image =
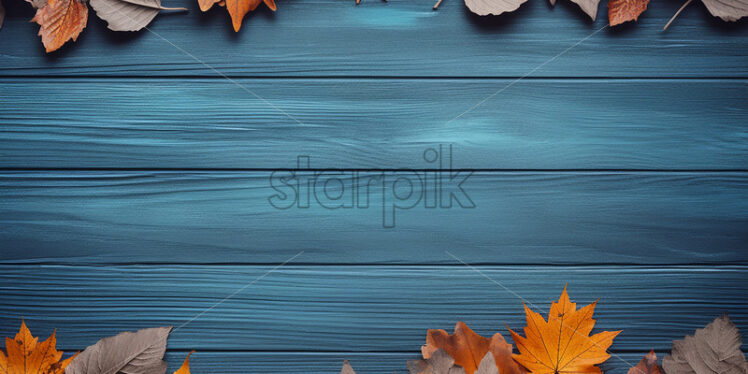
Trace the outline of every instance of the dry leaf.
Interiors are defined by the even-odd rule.
[[[422,354],[425,359],[429,359],[437,350],[442,349],[454,359],[454,364],[461,366],[467,374],[472,374],[477,370],[479,365],[486,353],[491,352],[502,374],[521,374],[526,373],[511,358],[512,348],[498,332],[490,339],[480,336],[472,330],[463,322],[458,322],[455,327],[454,333],[450,335],[444,330],[428,330],[426,345],[422,346]]]
[[[243,19],[248,12],[255,10],[263,1],[271,10],[276,11],[276,5],[274,0],[225,0],[225,1],[225,5],[231,17],[234,30],[238,32],[241,27]],[[202,11],[207,11],[212,5],[218,1],[208,0],[198,0],[198,2]],[[224,0],[218,0],[222,3]]]
[[[80,33],[86,26],[88,14],[88,9],[86,4],[80,0],[49,0],[46,6],[37,10],[36,14],[32,21],[37,23],[41,26],[39,34],[42,38],[47,53],[57,50],[66,42],[71,39],[75,41]]]
[[[427,360],[412,360],[407,362],[407,366],[410,374],[463,374],[465,373],[464,369],[454,365],[454,359],[442,349],[437,349]]]
[[[347,360],[344,360],[344,363],[342,368],[340,374],[356,374]]]
[[[482,16],[489,15],[499,15],[506,12],[513,12],[528,0],[465,0],[465,3],[471,12]],[[438,3],[434,8],[438,8]]]
[[[91,5],[95,11],[98,17],[108,22],[108,28],[114,31],[137,31],[148,25],[156,16],[162,10],[188,10],[185,8],[169,8],[161,6],[161,0],[90,0]]]
[[[599,0],[571,0],[575,3],[590,17],[592,21],[596,20],[596,17],[599,5]],[[556,0],[549,0],[551,5],[555,5]]]
[[[726,314],[717,318],[702,329],[697,329],[693,336],[686,336],[684,340],[673,341],[671,355],[665,356],[663,360],[663,367],[665,372],[673,374],[710,374],[714,373],[727,374],[743,374],[748,373],[748,365],[741,349],[742,337],[736,326],[732,323]]]
[[[539,314],[534,312],[525,305],[527,325],[524,329],[525,337],[521,336],[510,329],[513,338],[521,354],[514,356],[515,360],[533,373],[557,374],[561,372],[570,373],[600,373],[600,369],[594,365],[601,363],[611,357],[606,351],[614,339],[621,331],[610,332],[605,331],[595,335],[589,336],[596,322],[592,317],[596,302],[576,311],[576,303],[571,303],[565,287],[559,301],[552,303],[549,315],[548,322]]]
[[[191,374],[189,368],[189,359],[192,353],[196,352],[195,351],[191,351],[186,358],[183,364],[174,374]]]
[[[124,332],[112,337],[101,339],[95,344],[86,348],[66,369],[65,374],[113,374],[121,372],[126,373],[151,374],[164,374],[166,370],[166,364],[163,360],[168,336],[173,327],[160,327],[140,330],[136,332]]]
[[[38,338],[34,338],[23,321],[22,324],[14,339],[6,338],[6,347],[5,352],[0,350],[0,372],[11,374],[60,374],[64,373],[66,367],[78,354],[60,362],[64,352],[56,350],[56,338],[54,333],[43,342],[38,343]]]
[[[629,369],[627,374],[663,374],[662,370],[657,364],[657,356],[653,350],[644,356],[644,357],[636,366]]]
[[[610,26],[614,26],[629,21],[636,21],[639,15],[645,11],[650,0],[610,0],[608,4],[608,14]]]
[[[748,16],[748,0],[701,0],[712,15],[720,18],[726,21],[736,21],[741,18]]]

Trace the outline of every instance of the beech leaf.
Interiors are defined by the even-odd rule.
[[[677,374],[705,374],[709,373],[732,374],[743,374],[748,373],[748,364],[740,348],[742,341],[742,337],[736,326],[732,323],[726,314],[717,318],[702,329],[697,329],[694,334],[686,336],[684,340],[673,341],[671,355],[664,356],[663,367],[666,373]]]
[[[608,14],[610,26],[618,25],[628,21],[636,21],[639,15],[645,11],[650,0],[610,0],[608,4]]]
[[[499,15],[506,12],[513,12],[528,0],[465,0],[465,3],[471,12],[482,16],[489,15]]]
[[[45,47],[47,53],[57,50],[69,40],[75,41],[79,35],[86,26],[88,17],[88,7],[82,0],[49,0],[45,6],[37,10],[36,14],[32,20],[40,25],[40,30],[38,35],[42,37],[42,42]]]
[[[136,332],[124,332],[112,337],[108,337],[100,340],[95,344],[86,348],[65,370],[65,374],[113,374],[117,373],[164,374],[166,370],[166,362],[162,360],[166,349],[167,339],[172,327],[160,327],[140,330]]]
[[[657,364],[657,356],[653,350],[644,356],[644,357],[636,366],[629,369],[627,374],[663,374],[662,370]]]
[[[169,8],[161,6],[161,0],[90,0],[90,4],[94,9],[98,17],[108,22],[108,28],[114,31],[137,31],[148,25],[156,16],[162,10],[188,10],[185,8]]]

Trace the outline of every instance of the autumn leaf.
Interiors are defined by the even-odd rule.
[[[558,302],[552,303],[549,315],[548,322],[538,313],[534,312],[525,305],[527,325],[524,329],[525,337],[521,336],[510,329],[513,338],[521,354],[513,356],[517,362],[534,373],[550,374],[567,373],[601,373],[600,369],[594,365],[601,363],[611,357],[606,351],[614,339],[621,331],[610,332],[606,331],[590,336],[596,320],[591,318],[593,314],[596,302],[577,310],[576,303],[571,303],[565,288]]]
[[[736,326],[732,323],[726,314],[717,318],[702,329],[697,329],[693,335],[686,336],[684,340],[678,340],[673,342],[671,355],[665,356],[663,360],[663,368],[667,373],[688,374],[714,373],[729,374],[743,374],[748,373],[748,364],[741,349],[742,337]]]
[[[163,7],[160,0],[90,0],[90,3],[98,17],[108,22],[108,28],[114,31],[137,31],[148,25],[156,16],[162,10],[179,10],[186,11],[186,8],[173,8]]]
[[[610,0],[608,3],[608,14],[610,26],[618,25],[628,21],[636,21],[639,15],[645,11],[650,0]]]
[[[174,374],[191,374],[189,368],[189,359],[192,353],[196,352],[195,351],[191,351],[187,356],[183,364],[182,365]]]
[[[65,360],[60,361],[64,352],[56,350],[56,338],[54,333],[43,342],[38,343],[38,338],[34,337],[23,321],[21,326],[14,339],[6,338],[5,351],[0,350],[0,372],[18,374],[36,374],[40,373],[49,374],[62,374],[68,365],[77,355],[77,354]]]
[[[238,32],[241,27],[243,19],[247,13],[254,10],[263,2],[272,10],[275,11],[276,7],[275,0],[197,0],[200,7],[200,9],[204,12],[210,9],[215,3],[219,3],[219,5],[225,1],[225,5],[231,17],[234,30]]]
[[[80,0],[49,0],[47,5],[37,10],[35,17],[31,21],[40,24],[40,29],[39,34],[42,38],[42,42],[45,47],[47,53],[57,50],[65,43],[69,40],[75,41],[86,25],[88,17],[88,9],[86,4]]]
[[[653,350],[644,356],[644,357],[636,366],[629,369],[627,374],[663,374],[662,370],[657,364],[657,356]]]
[[[584,12],[590,17],[592,21],[595,21],[599,5],[600,0],[570,0],[577,4],[580,8]],[[549,0],[551,5],[555,5],[556,0]]]
[[[65,374],[104,374],[127,373],[165,373],[167,364],[162,360],[166,349],[167,339],[172,327],[160,327],[144,329],[134,332],[124,332],[112,337],[103,338],[93,345],[88,347],[80,353],[79,357],[68,366]]]
[[[511,358],[512,346],[505,341],[501,334],[497,333],[490,339],[480,336],[472,330],[463,322],[458,322],[455,327],[454,333],[450,335],[444,330],[428,330],[426,345],[422,346],[422,354],[424,359],[429,359],[437,350],[442,349],[454,359],[454,363],[462,367],[467,374],[475,373],[486,353],[491,352],[499,369],[502,374],[519,374],[526,373]]]
[[[489,15],[499,15],[506,12],[513,12],[528,0],[504,0],[500,1],[494,0],[465,0],[465,3],[471,12],[482,16]],[[434,8],[438,8],[438,3]]]
[[[725,21],[734,22],[744,17],[748,17],[748,0],[702,0],[702,1],[708,10],[713,16],[718,17]],[[669,20],[664,27],[662,31],[667,30],[670,25],[678,16],[693,0],[687,0],[676,12]]]

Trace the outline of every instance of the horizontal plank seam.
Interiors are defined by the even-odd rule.
[[[632,80],[655,81],[724,81],[747,80],[748,76],[735,75],[731,76],[699,76],[695,77],[687,76],[530,76],[526,77],[520,76],[399,76],[385,75],[379,76],[357,75],[323,75],[301,76],[289,75],[285,76],[243,75],[226,75],[229,79],[250,80],[368,80],[374,81],[387,80],[434,80],[438,81],[483,80],[515,80],[519,79],[530,81],[556,80],[583,81],[627,81]],[[223,76],[209,75],[118,75],[114,74],[106,75],[76,75],[72,74],[32,75],[22,75],[0,74],[0,78],[7,80],[37,81],[74,79],[84,81],[113,79],[126,81],[131,80],[150,80],[154,79],[165,80],[225,80]]]
[[[637,173],[678,173],[685,174],[692,173],[696,174],[705,173],[748,173],[748,169],[629,169],[623,168],[617,169],[576,168],[542,169],[490,168],[464,168],[444,169],[422,168],[322,168],[297,169],[281,167],[275,168],[145,168],[116,168],[82,167],[71,168],[63,167],[0,167],[0,172],[134,172],[245,172],[271,172],[279,170],[315,172],[337,172],[341,171],[354,172],[452,172],[505,173]]]
[[[619,269],[624,266],[632,270],[636,269],[647,270],[731,270],[748,271],[748,262],[738,262],[732,261],[728,263],[696,263],[674,264],[661,264],[649,265],[633,263],[576,264],[499,263],[470,262],[470,266],[491,268],[496,270],[511,269],[520,267],[540,269],[545,268],[563,268],[608,269]],[[86,263],[58,261],[35,262],[23,259],[24,262],[0,261],[0,267],[27,267],[42,266],[80,268],[132,267],[137,268],[172,266],[191,267],[211,266],[216,267],[264,267],[277,264],[275,263],[245,263],[237,262],[233,263],[217,262],[212,263],[208,262],[133,262],[111,263]],[[315,267],[337,268],[358,267],[396,268],[468,268],[462,263],[433,263],[429,264],[417,263],[327,263],[295,262],[285,265],[283,269],[291,269]]]

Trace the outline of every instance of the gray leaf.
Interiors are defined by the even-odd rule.
[[[702,1],[712,15],[720,18],[726,21],[736,21],[741,18],[748,16],[748,0],[702,0]]]
[[[74,359],[66,369],[64,374],[114,374],[118,373],[137,374],[164,374],[166,370],[166,363],[163,359],[166,347],[167,339],[172,327],[161,327],[140,330],[136,332],[124,332],[112,337],[102,339],[95,344],[88,347]]]
[[[344,363],[342,368],[340,374],[356,374],[347,360],[344,360]]]
[[[407,366],[410,374],[465,374],[464,369],[454,365],[454,359],[441,348],[433,353],[429,359],[425,360],[412,360],[407,362]]]
[[[161,6],[161,0],[90,0],[90,3],[99,17],[108,22],[108,28],[115,31],[138,31],[149,24],[161,10],[187,10],[184,8],[168,8]]]
[[[684,340],[674,341],[671,353],[663,359],[663,368],[667,374],[710,374],[714,373],[729,374],[743,374],[748,373],[748,363],[740,348],[742,342],[742,338],[737,328],[729,319],[727,315],[719,317],[702,329],[697,329],[693,336],[686,336]]]
[[[476,372],[476,374],[500,374],[496,363],[493,354],[489,351],[482,359]]]
[[[465,0],[465,4],[473,13],[484,16],[487,15],[499,15],[505,12],[511,12],[519,8],[519,7],[528,0]]]

